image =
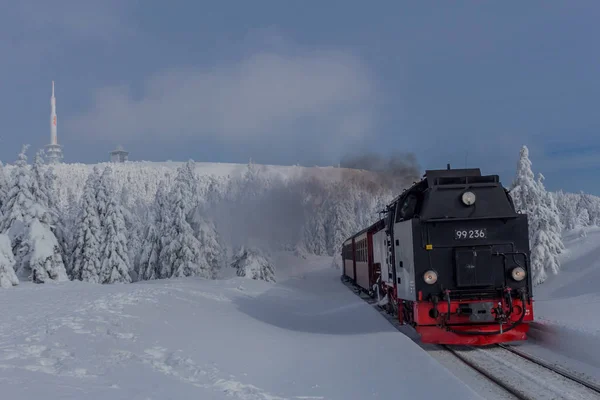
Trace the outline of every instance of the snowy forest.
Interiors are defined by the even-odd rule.
[[[12,287],[24,279],[39,283],[70,280],[107,284],[192,276],[213,279],[234,275],[269,281],[276,281],[276,270],[270,261],[270,253],[277,251],[292,251],[301,256],[308,254],[333,256],[333,266],[338,266],[341,243],[350,235],[377,220],[379,211],[404,188],[420,178],[413,160],[370,170],[328,167],[284,167],[249,164],[169,163],[132,162],[120,164],[45,164],[43,151],[38,152],[30,164],[27,154],[28,146],[24,146],[13,164],[0,165],[0,287]],[[535,178],[527,148],[523,146],[513,182],[508,185],[518,210],[529,215],[530,238],[535,285],[543,282],[549,274],[560,271],[559,255],[564,250],[560,234],[567,230],[582,230],[586,227],[600,225],[600,198],[592,195],[545,191],[542,174]]]

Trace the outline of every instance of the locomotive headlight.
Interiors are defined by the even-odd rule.
[[[437,282],[438,276],[436,272],[432,270],[428,270],[424,275],[423,277],[425,282],[428,284],[433,284]]]
[[[476,197],[474,193],[469,191],[462,193],[462,201],[465,205],[469,206],[475,203]]]
[[[525,270],[521,267],[515,267],[511,272],[512,278],[516,281],[521,281],[525,278],[526,274]]]

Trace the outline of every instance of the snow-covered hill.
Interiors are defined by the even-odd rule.
[[[597,344],[600,340],[600,273],[600,228],[592,227],[591,228],[579,229],[565,233],[563,238],[566,250],[561,256],[562,271],[557,275],[550,276],[547,281],[536,287],[534,291],[534,312],[536,321],[531,332],[531,341],[523,346],[529,351],[574,371],[587,374],[589,379],[593,379],[600,384],[600,349]]]
[[[124,285],[97,285],[76,281],[39,285],[25,282],[16,290],[1,290],[2,318],[0,330],[0,383],[2,398],[14,400],[40,398],[48,400],[61,399],[159,400],[212,399],[274,400],[279,399],[388,399],[397,397],[474,399],[480,398],[408,338],[398,332],[376,311],[339,282],[339,273],[329,267],[330,258],[311,256],[304,260],[287,253],[274,257],[280,279],[277,284],[235,277],[225,280],[206,280],[195,278],[147,281]]]

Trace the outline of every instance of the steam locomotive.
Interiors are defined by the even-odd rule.
[[[420,336],[422,342],[453,345],[481,345],[526,340],[529,324],[533,319],[533,303],[527,216],[516,211],[508,191],[501,184],[497,175],[482,175],[480,169],[451,169],[449,164],[445,170],[427,170],[421,180],[405,190],[382,210],[379,220],[346,240],[342,247],[343,278],[378,300],[378,304],[397,317],[400,323],[412,326]]]

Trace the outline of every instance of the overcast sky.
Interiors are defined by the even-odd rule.
[[[447,162],[457,167],[481,167],[484,173],[499,173],[505,185],[510,185],[521,145],[529,145],[534,171],[544,173],[548,189],[582,190],[600,195],[600,98],[599,1],[434,2],[430,1],[224,1],[216,2],[147,0],[143,1],[38,1],[22,0],[4,4],[0,19],[0,115],[2,120],[0,160],[11,163],[23,142],[36,150],[48,142],[51,80],[56,81],[59,144],[64,145],[65,161],[90,163],[107,160],[109,151],[120,144],[130,151],[130,160],[187,160],[225,162],[255,162],[272,164],[335,165],[342,156],[371,150],[385,155],[414,151],[422,169],[444,168]]]

